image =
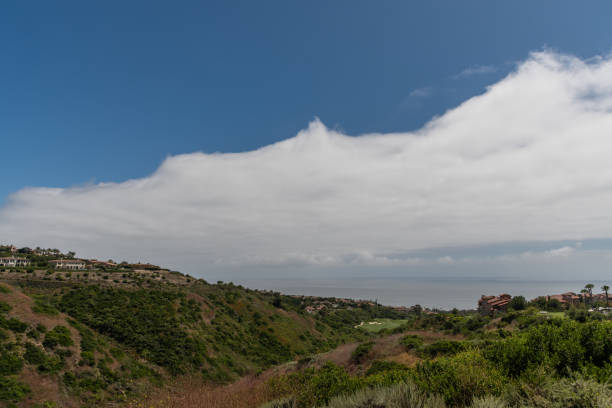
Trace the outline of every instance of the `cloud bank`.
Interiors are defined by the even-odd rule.
[[[505,78],[414,132],[349,136],[329,129],[316,119],[295,137],[250,152],[231,154],[190,153],[167,158],[154,174],[141,179],[71,188],[27,188],[14,193],[0,212],[0,235],[2,241],[73,249],[83,256],[103,256],[129,260],[148,259],[191,272],[211,268],[237,268],[245,274],[261,266],[312,265],[323,268],[341,265],[399,266],[427,263],[414,252],[430,248],[486,245],[518,241],[582,240],[597,237],[612,237],[612,78],[612,59],[603,57],[587,61],[550,52],[534,53]],[[548,254],[551,258],[565,259],[581,249],[566,246]],[[442,256],[430,262],[451,263],[454,258]]]

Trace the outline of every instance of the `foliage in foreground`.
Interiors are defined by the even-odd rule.
[[[269,383],[279,396],[292,397],[282,403],[297,408],[307,408],[319,406],[340,407],[427,407],[433,403],[413,404],[405,399],[400,403],[395,403],[398,388],[384,388],[397,384],[408,384],[406,389],[419,389],[411,394],[440,399],[449,407],[523,407],[548,408],[575,407],[579,408],[612,407],[612,390],[607,382],[612,375],[612,321],[593,321],[582,323],[565,319],[554,319],[536,324],[523,331],[502,339],[473,342],[459,342],[439,341],[415,351],[426,359],[414,367],[402,366],[396,363],[374,362],[364,375],[351,375],[344,369],[329,363],[318,370],[311,368],[274,379]],[[412,336],[406,336],[400,342],[406,347],[419,347],[421,343]]]

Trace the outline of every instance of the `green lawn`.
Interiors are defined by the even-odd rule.
[[[554,318],[566,318],[566,316],[564,312],[550,312],[545,315]]]
[[[398,319],[378,318],[367,322],[363,322],[363,324],[358,327],[367,331],[372,332],[378,332],[384,329],[393,329],[399,326],[408,321],[404,319]]]

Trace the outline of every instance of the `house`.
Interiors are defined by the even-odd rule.
[[[57,256],[61,255],[59,250],[55,249],[46,249],[38,248],[38,247],[32,251],[35,255],[44,256]]]
[[[158,270],[162,269],[158,266],[147,263],[136,263],[134,264],[129,264],[129,267],[134,270]]]
[[[478,311],[483,315],[491,315],[499,311],[506,311],[507,307],[511,300],[512,296],[508,294],[501,294],[498,296],[488,296],[482,295],[478,302]]]
[[[78,259],[61,259],[49,261],[49,264],[56,269],[75,270],[83,270],[87,267],[85,261]]]
[[[567,292],[562,294],[556,295],[548,295],[546,300],[550,301],[551,299],[555,299],[559,301],[561,304],[566,305],[574,305],[580,303],[580,299],[582,298],[575,293],[573,292]]]
[[[23,258],[16,257],[10,256],[12,257],[6,257],[0,258],[0,267],[24,267],[30,265],[30,260]]]
[[[116,266],[118,265],[113,262],[98,261],[97,259],[87,260],[88,265],[90,269],[110,269],[118,267]]]
[[[605,293],[601,293],[599,294],[594,294],[592,297],[592,301],[595,302],[608,303],[612,303],[612,294],[608,294],[608,298],[606,300],[606,295]]]

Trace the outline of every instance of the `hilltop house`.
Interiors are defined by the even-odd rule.
[[[137,263],[133,264],[128,265],[131,269],[136,270],[146,270],[150,271],[154,270],[158,270],[162,269],[159,266],[148,263]]]
[[[0,258],[0,266],[5,267],[24,267],[30,265],[31,261],[25,258],[21,258],[10,256],[12,257],[6,257]]]
[[[75,270],[83,270],[87,267],[85,261],[78,259],[61,259],[49,261],[49,264],[56,269]]]
[[[488,296],[482,295],[478,302],[478,311],[483,315],[491,315],[499,311],[505,311],[507,308],[512,296],[508,294],[501,294],[498,296]]]

